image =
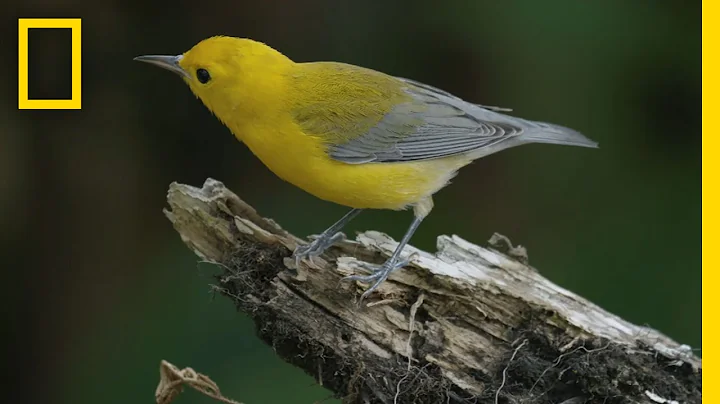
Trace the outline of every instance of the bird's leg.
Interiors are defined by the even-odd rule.
[[[335,243],[343,239],[344,235],[339,231],[360,213],[363,209],[353,209],[326,230],[317,238],[309,244],[297,246],[293,254],[295,258],[297,267],[301,258],[310,258],[318,256]]]
[[[359,281],[365,283],[373,282],[371,286],[365,291],[361,297],[361,301],[373,292],[382,282],[386,280],[393,271],[408,264],[408,259],[400,260],[400,255],[412,236],[419,226],[424,217],[415,217],[407,231],[389,259],[382,265],[372,269],[372,274],[365,276],[355,275],[344,277],[343,281]]]
[[[410,226],[394,251],[391,257],[382,265],[372,269],[372,274],[365,276],[355,275],[344,277],[343,281],[359,281],[365,283],[373,282],[371,286],[361,295],[360,302],[369,295],[381,285],[395,269],[401,268],[408,264],[409,259],[401,260],[400,257],[401,253],[423,220],[429,213],[433,206],[432,199],[428,197],[415,205],[414,210],[415,216]]]

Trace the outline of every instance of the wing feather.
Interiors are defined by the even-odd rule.
[[[293,76],[297,96],[290,99],[303,101],[292,104],[293,117],[307,135],[322,139],[330,158],[350,164],[403,162],[427,160],[466,154],[475,159],[515,145],[533,142],[593,147],[598,145],[574,130],[557,125],[518,118],[499,113],[508,109],[469,103],[445,91],[416,81],[392,76],[368,69],[334,62],[305,63],[303,69]]]
[[[451,94],[433,87],[404,79],[399,79],[407,84],[403,90],[410,96],[410,100],[396,106],[364,134],[344,143],[333,145],[329,148],[329,153],[332,158],[348,163],[391,162],[426,160],[466,153],[493,145],[521,134],[525,128],[519,123],[514,123],[512,118],[501,115],[477,105],[468,103]]]

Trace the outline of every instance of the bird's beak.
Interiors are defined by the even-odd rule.
[[[185,78],[190,78],[190,76],[179,64],[179,63],[183,56],[181,55],[174,56],[158,55],[145,55],[136,57],[132,60],[139,61],[149,63],[155,65],[173,72]]]

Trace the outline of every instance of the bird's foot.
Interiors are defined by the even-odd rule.
[[[340,241],[345,239],[345,235],[341,232],[330,235],[322,234],[310,243],[305,245],[298,245],[293,253],[295,259],[296,267],[298,267],[300,262],[303,258],[307,258],[312,262],[313,257],[316,257],[320,255],[330,247]]]
[[[398,260],[400,259],[394,260],[391,258],[382,265],[369,268],[371,274],[366,276],[356,275],[347,276],[341,279],[344,281],[358,281],[364,283],[372,283],[372,285],[361,295],[359,303],[360,303],[383,283],[393,271],[403,267],[409,263],[410,259]]]

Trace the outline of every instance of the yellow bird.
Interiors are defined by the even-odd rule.
[[[164,56],[157,55],[139,56],[135,60],[150,63],[179,74],[198,98],[271,170],[282,179],[321,199],[350,207],[350,211],[312,242],[298,247],[294,252],[295,260],[317,256],[343,237],[341,229],[364,209],[414,209],[414,219],[391,257],[367,276],[349,276],[343,279],[372,283],[360,299],[372,293],[394,270],[408,264],[407,259],[401,259],[401,252],[423,220],[433,208],[433,194],[448,184],[460,168],[477,159],[510,147],[531,143],[544,143],[595,148],[598,144],[576,131],[557,125],[512,117],[501,113],[502,109],[470,103],[442,90],[411,80],[352,65],[333,62],[296,63],[275,49],[254,40],[222,36],[204,39],[182,55]]]

